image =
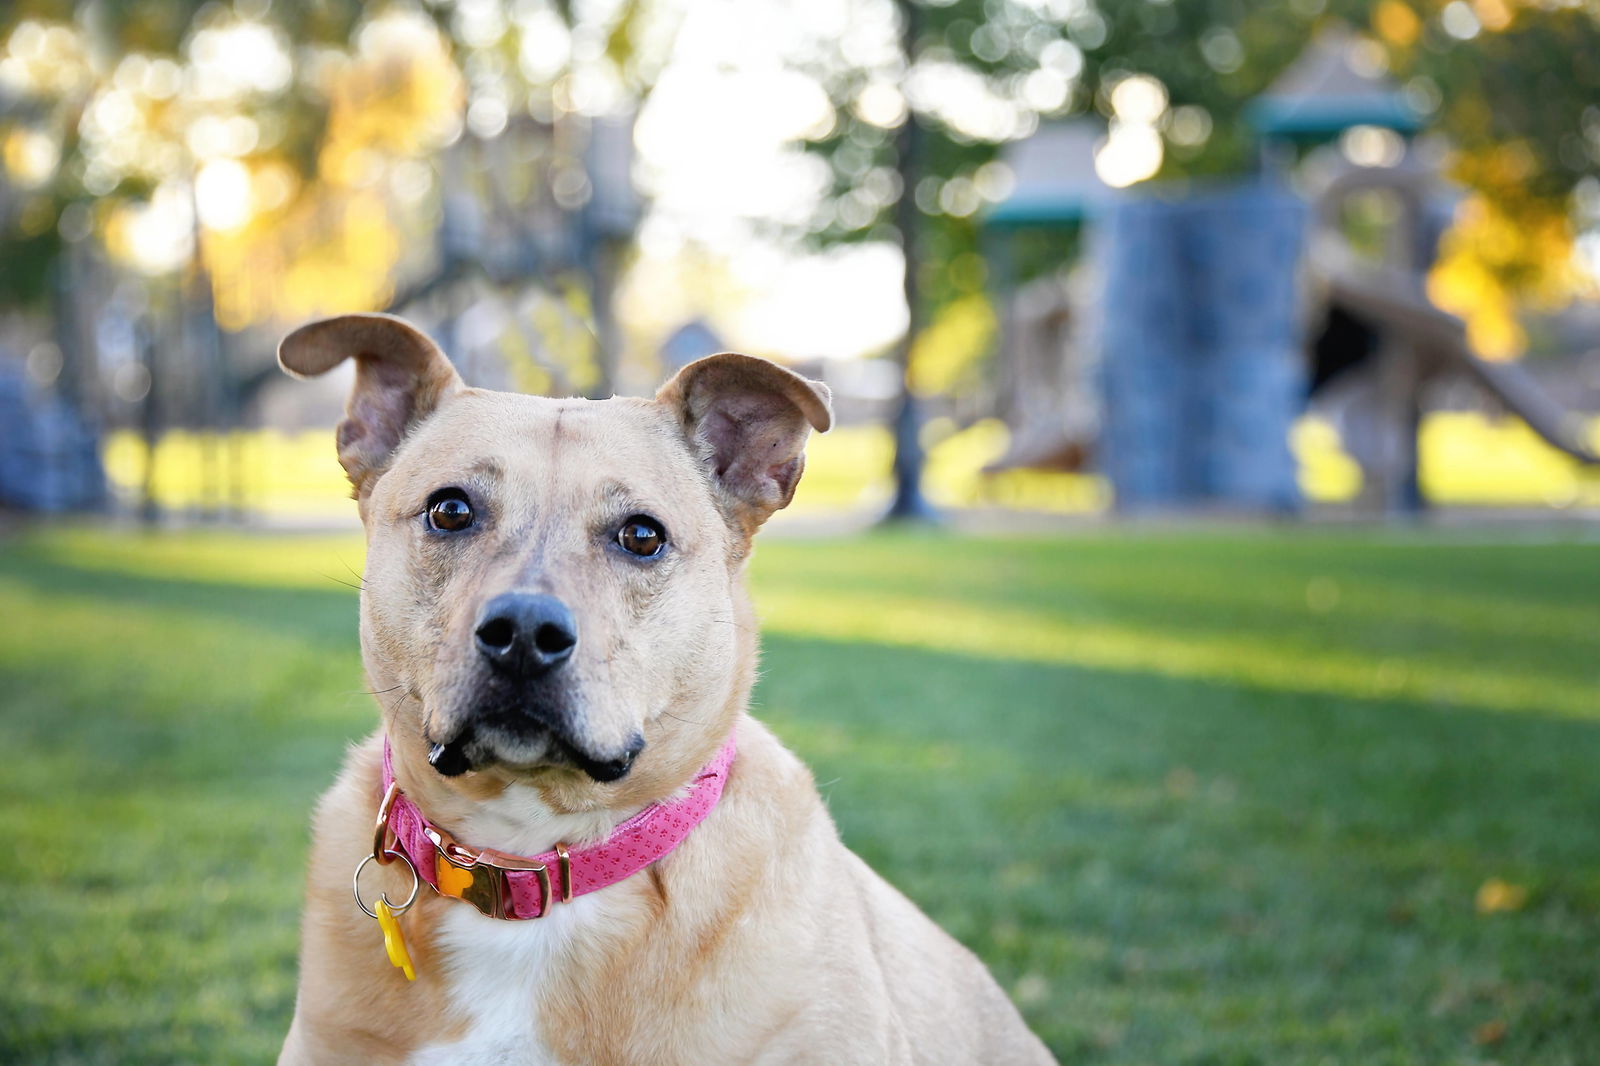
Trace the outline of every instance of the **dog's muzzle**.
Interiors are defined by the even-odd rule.
[[[529,726],[543,731],[548,739],[548,750],[541,764],[574,766],[599,783],[614,782],[627,775],[646,744],[642,734],[633,733],[620,753],[609,757],[591,755],[575,740],[568,739],[560,729],[530,722]],[[428,754],[428,762],[441,776],[453,777],[498,760],[491,735],[486,735],[468,726],[449,742],[432,742]]]

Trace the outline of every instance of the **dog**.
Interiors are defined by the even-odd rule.
[[[383,709],[381,729],[353,749],[314,814],[296,1008],[279,1063],[739,1064],[1046,1063],[1054,1061],[980,962],[844,847],[805,766],[747,712],[758,642],[744,578],[754,533],[794,496],[809,432],[830,428],[829,389],[765,360],[726,352],[687,365],[652,398],[555,399],[469,389],[428,336],[395,316],[359,313],[309,323],[282,341],[278,360],[290,375],[309,378],[354,358],[355,380],[336,443],[364,524],[368,552],[361,597],[360,636],[366,676]]]

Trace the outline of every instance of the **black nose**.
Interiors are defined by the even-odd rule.
[[[577,641],[576,623],[570,611],[562,601],[550,595],[512,592],[495,596],[483,607],[475,632],[476,642],[482,654],[497,668],[525,677],[537,676],[558,667],[570,657]]]

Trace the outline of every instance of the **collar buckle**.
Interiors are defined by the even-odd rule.
[[[522,918],[541,917],[549,912],[553,896],[551,879],[546,864],[491,849],[472,850],[462,846],[443,830],[429,824],[423,831],[435,848],[436,887],[441,894],[469,902],[485,915],[499,919],[508,919],[507,907],[510,897],[508,872],[528,872],[535,875],[540,888],[540,908],[537,915],[517,915]]]

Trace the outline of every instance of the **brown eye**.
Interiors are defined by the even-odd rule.
[[[427,511],[428,526],[432,529],[444,532],[457,532],[467,528],[473,523],[473,512],[464,494],[460,490],[451,489],[438,492],[430,499]]]
[[[626,520],[619,529],[617,535],[617,542],[626,552],[645,558],[657,556],[666,545],[666,534],[664,528],[654,519],[641,515],[635,515]]]

